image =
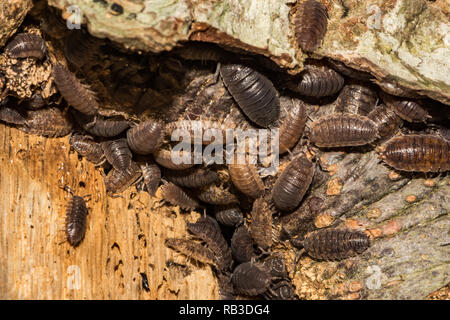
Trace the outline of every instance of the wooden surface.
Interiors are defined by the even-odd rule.
[[[217,284],[210,267],[197,264],[166,248],[163,241],[168,237],[186,237],[185,220],[196,220],[198,213],[184,214],[178,213],[155,198],[151,199],[145,191],[137,192],[135,186],[123,193],[123,197],[113,198],[106,197],[101,169],[96,168],[84,159],[79,160],[77,154],[69,150],[68,137],[53,139],[27,135],[19,130],[0,124],[0,191],[2,202],[0,218],[0,299],[217,299]],[[92,195],[88,205],[89,211],[86,236],[80,246],[74,249],[66,242],[64,229],[65,211],[70,195],[57,186],[66,182],[79,195]],[[141,273],[147,275],[149,291],[143,290]]]

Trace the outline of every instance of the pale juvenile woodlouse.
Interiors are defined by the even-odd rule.
[[[224,83],[227,88],[242,110],[251,121],[262,127],[267,127],[278,119],[279,115],[280,104],[277,91],[270,80],[263,75],[249,67],[237,64],[225,64],[220,66],[220,73]]]
[[[265,269],[263,265],[259,263],[246,262],[237,266],[234,271],[232,277],[232,281],[236,292],[240,294],[251,296],[255,296],[263,293],[269,288],[271,281],[271,277],[269,272]]]
[[[266,200],[262,196],[254,201],[252,210],[251,215],[251,221],[249,229],[251,235],[255,242],[261,249],[266,250],[271,247],[272,243],[272,215],[273,213],[268,204]]]
[[[378,133],[380,139],[385,139],[390,137],[394,135],[398,130],[403,122],[402,120],[392,109],[388,108],[384,105],[379,105],[373,110],[369,113],[368,118],[372,120],[376,124]]]
[[[101,145],[105,156],[107,160],[115,169],[119,170],[123,170],[127,169],[130,165],[132,161],[132,153],[128,147],[127,140],[124,138],[112,140],[102,142]]]
[[[231,266],[233,260],[231,250],[226,241],[216,220],[208,216],[202,217],[194,223],[187,223],[187,227],[188,231],[203,240],[212,251],[215,255],[218,265],[221,270],[228,270]]]
[[[86,230],[86,219],[88,212],[84,198],[76,195],[72,195],[72,197],[67,207],[66,212],[65,229],[67,237],[67,241],[74,247],[78,246],[84,238]]]
[[[144,155],[149,154],[157,150],[161,145],[163,141],[163,134],[164,128],[162,124],[158,122],[151,119],[149,119],[131,128],[127,132],[127,139],[130,149],[134,151],[135,153]]]
[[[359,114],[366,116],[375,108],[377,101],[377,95],[375,91],[370,87],[366,85],[354,84],[349,84],[344,86],[344,87],[340,93],[335,107],[335,112]]]
[[[217,173],[213,171],[202,168],[191,168],[186,170],[173,170],[167,169],[163,170],[164,177],[168,180],[180,186],[190,188],[199,188],[213,183],[218,181],[219,177]]]
[[[325,66],[305,65],[305,70],[300,74],[301,80],[291,80],[287,82],[287,88],[293,91],[301,94],[305,96],[316,97],[321,97],[330,96],[338,92],[344,86],[344,78],[337,72]]]
[[[376,124],[371,120],[364,116],[352,114],[333,114],[331,115],[322,117],[313,123],[311,127],[310,140],[319,147],[332,147],[355,146],[365,145],[374,141],[378,136]]]
[[[216,220],[221,224],[227,226],[237,226],[243,223],[244,218],[242,213],[240,209],[237,205],[233,204],[229,204],[231,205],[219,205],[214,207],[214,211]]]
[[[298,156],[293,159],[283,171],[275,183],[272,190],[272,198],[276,207],[282,211],[290,211],[295,209],[300,203],[308,189],[312,181],[314,175],[315,167],[312,162],[305,157],[301,156]]]
[[[176,164],[172,159],[172,151],[165,149],[159,149],[153,153],[154,160],[161,166],[168,169],[177,170],[183,170],[191,168],[195,166],[193,153],[191,153],[184,151],[177,152],[177,158],[178,154],[182,160],[187,155],[189,160],[188,163],[182,163]]]
[[[58,63],[53,65],[53,72],[52,72],[57,88],[67,103],[80,112],[87,115],[96,115],[99,107],[95,94],[91,91],[87,85],[82,84],[79,79],[65,67],[61,64]]]
[[[231,179],[235,187],[240,191],[246,195],[250,197],[255,199],[259,197],[264,191],[264,184],[260,177],[258,172],[256,166],[252,164],[229,164],[228,167],[230,173]]]
[[[175,250],[183,254],[189,258],[191,258],[206,264],[209,264],[215,266],[217,265],[215,260],[214,253],[210,249],[203,246],[191,240],[185,239],[169,238],[164,241],[166,246]]]
[[[96,165],[101,165],[106,159],[102,148],[100,144],[94,141],[92,137],[82,134],[76,133],[71,135],[69,139],[69,143],[74,149],[77,153]]]
[[[239,202],[236,196],[226,189],[222,187],[213,184],[211,185],[205,186],[200,189],[196,190],[196,192],[198,199],[206,203],[214,205],[221,205],[238,204]]]
[[[148,160],[145,164],[141,165],[141,168],[144,181],[145,184],[148,192],[151,196],[154,196],[159,185],[161,181],[161,170],[157,164],[152,160]]]
[[[232,254],[236,262],[241,263],[250,261],[255,255],[253,245],[254,245],[252,236],[245,225],[241,225],[243,226],[238,227],[233,234],[231,241],[231,246]]]
[[[398,170],[406,171],[431,172],[444,172],[450,170],[450,142],[438,136],[432,135],[407,135],[403,136],[398,136],[394,137],[389,140],[379,148],[381,154],[380,158],[390,166]]]
[[[191,194],[188,194],[186,190],[184,190],[176,185],[172,183],[163,180],[163,185],[159,188],[161,188],[161,194],[163,199],[174,205],[178,206],[183,209],[188,210],[193,210],[200,206],[198,202]]]
[[[62,137],[68,135],[71,131],[73,127],[72,121],[70,119],[69,114],[55,107],[46,108],[35,110],[29,110],[27,113],[27,119],[23,125],[18,126],[19,129],[27,133],[41,135],[47,137]]]
[[[320,2],[313,0],[306,0],[298,6],[296,15],[294,19],[295,34],[297,42],[304,52],[314,52],[320,45],[326,33],[328,21],[328,12],[327,7]]]
[[[307,118],[305,105],[301,100],[297,99],[289,98],[285,97],[281,97],[280,101],[282,106],[286,107],[287,116],[283,120],[279,129],[279,153],[281,154],[286,152],[293,147],[302,136],[304,131]]]
[[[383,101],[388,107],[392,108],[395,113],[401,118],[409,122],[425,122],[430,116],[426,110],[421,106],[419,101],[396,97],[380,91],[380,95]]]
[[[367,235],[364,232],[342,229],[322,229],[308,234],[303,243],[304,248],[307,254],[316,259],[325,260],[339,260],[354,256],[363,252],[370,246],[370,241]]]
[[[47,52],[47,48],[45,42],[39,35],[30,33],[20,33],[15,36],[11,42],[7,45],[5,50],[10,57],[15,58],[21,58],[34,57],[40,59],[44,57]]]
[[[105,178],[105,185],[107,193],[110,196],[123,192],[125,190],[137,181],[140,177],[142,173],[139,167],[133,162],[131,162],[130,166],[124,170],[118,170],[113,167]]]

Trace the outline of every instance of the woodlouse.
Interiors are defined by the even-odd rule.
[[[169,238],[164,241],[166,246],[175,250],[185,255],[190,258],[192,258],[203,263],[212,265],[216,265],[214,254],[210,249],[203,246],[191,240],[185,239]]]
[[[320,2],[313,0],[306,0],[298,6],[296,15],[294,20],[295,34],[297,42],[304,52],[314,52],[320,45],[326,33],[328,21],[328,12],[327,7]]]
[[[30,109],[39,109],[44,107],[48,104],[47,103],[40,93],[35,93],[31,98],[25,102],[26,107]]]
[[[174,184],[163,180],[163,184],[161,187],[161,194],[163,199],[173,205],[179,206],[181,208],[187,210],[193,210],[200,206],[197,200],[193,198],[193,196],[187,193],[188,192]]]
[[[294,288],[292,284],[289,280],[284,279],[278,282],[272,283],[271,282],[269,289],[262,295],[266,298],[264,299],[273,300],[291,300],[295,298],[295,293]]]
[[[363,252],[369,247],[370,243],[368,236],[365,233],[357,231],[341,229],[320,229],[322,230],[315,231],[309,234],[304,240],[303,245],[307,254],[316,259],[327,260],[339,260],[354,256]]]
[[[255,199],[259,197],[263,193],[265,189],[264,184],[260,177],[258,172],[256,166],[252,164],[229,164],[228,167],[232,182],[237,189],[246,195],[250,197]]]
[[[240,209],[237,205],[233,204],[230,205],[216,206],[214,208],[215,217],[218,222],[223,225],[228,226],[237,226],[243,223],[244,218],[242,213]]]
[[[7,123],[19,125],[23,125],[26,121],[26,113],[21,110],[20,110],[16,107],[11,107],[6,104],[4,106],[0,106],[0,121],[3,121]]]
[[[404,99],[406,98],[399,98],[380,91],[380,95],[383,101],[388,107],[392,108],[395,113],[401,118],[409,122],[425,122],[430,116],[426,110],[420,105],[419,101]]]
[[[74,108],[80,112],[87,115],[96,115],[99,107],[95,94],[91,91],[87,85],[82,84],[79,79],[65,67],[61,64],[58,63],[53,66],[53,72],[52,72],[57,88],[65,100]]]
[[[140,177],[142,173],[139,167],[133,162],[131,162],[130,166],[124,170],[118,170],[113,167],[105,178],[105,185],[107,193],[110,196],[114,194],[121,193],[137,181]]]
[[[264,293],[269,287],[271,280],[270,273],[259,263],[246,262],[237,266],[234,271],[232,277],[232,281],[236,292],[244,295],[253,296]]]
[[[272,198],[276,207],[282,211],[290,211],[295,209],[300,203],[309,188],[313,178],[315,170],[315,165],[305,157],[301,156],[297,156],[288,164],[274,184],[272,191]]]
[[[184,159],[185,156],[187,156],[189,160],[188,163],[182,163],[176,164],[172,159],[172,150],[160,149],[154,152],[153,151],[153,156],[156,162],[161,166],[168,169],[177,170],[183,170],[191,168],[195,165],[194,161],[194,157],[192,152],[190,153],[185,151],[181,151],[175,155],[177,156],[180,155],[180,159]]]
[[[161,170],[157,164],[152,160],[153,161],[148,161],[143,165],[141,165],[141,168],[144,181],[145,184],[148,192],[151,196],[154,196],[159,185],[161,180]]]
[[[15,36],[11,42],[7,45],[5,50],[11,58],[21,58],[34,57],[40,59],[44,57],[47,52],[47,48],[44,40],[39,35],[30,33],[20,33]]]
[[[208,216],[203,216],[198,220],[194,223],[187,223],[187,227],[188,231],[192,233],[204,241],[207,245],[213,252],[218,265],[221,270],[227,270],[231,267],[232,261],[232,255],[231,250],[222,234],[221,230],[216,220]]]
[[[375,91],[370,87],[366,85],[354,84],[349,84],[344,86],[344,87],[339,95],[335,108],[335,112],[347,113],[360,114],[366,116],[375,108],[377,101],[377,95]]]
[[[251,260],[255,255],[253,245],[253,239],[251,235],[246,226],[242,225],[236,229],[232,237],[231,242],[231,246],[232,254],[237,263],[242,263],[247,262]]]
[[[74,247],[78,246],[84,238],[86,229],[86,219],[88,212],[85,201],[82,197],[73,195],[70,201],[66,210],[65,230],[67,237],[67,242]]]
[[[381,139],[385,139],[390,137],[394,135],[398,130],[402,124],[402,120],[392,109],[388,108],[384,105],[378,105],[374,110],[369,113],[368,118],[372,120],[376,125],[378,133]]]
[[[105,137],[105,138],[117,136],[128,128],[130,127],[128,121],[122,118],[110,118],[96,117],[96,118],[79,113],[77,113],[75,117],[77,121],[83,129],[92,135],[99,137]]]
[[[361,146],[373,142],[378,136],[377,128],[375,123],[365,116],[350,114],[334,114],[320,118],[311,125],[310,141],[319,147],[332,147],[355,146]]]
[[[226,189],[222,187],[213,184],[211,185],[205,186],[197,190],[196,192],[198,199],[206,203],[214,205],[220,205],[237,204],[240,202],[235,195],[231,193]]]
[[[284,278],[288,276],[288,272],[287,272],[285,260],[280,256],[278,255],[272,255],[268,257],[263,261],[263,264],[266,270],[268,270],[273,278]]]
[[[163,131],[164,129],[161,123],[151,119],[149,119],[131,128],[127,132],[127,139],[130,149],[134,151],[135,153],[144,155],[149,154],[157,150],[161,145],[163,141]]]
[[[430,172],[442,172],[450,170],[450,142],[438,136],[430,135],[406,135],[404,136],[397,136],[390,139],[380,148],[381,154],[381,158],[390,166],[398,170],[407,171]]]
[[[312,196],[305,200],[305,203],[303,204],[294,212],[281,218],[282,228],[282,235],[287,236],[287,238],[291,238],[297,236],[302,240],[305,234],[309,231],[315,228],[314,225],[314,220],[317,215],[322,207],[324,201],[321,197]]]
[[[303,102],[301,100],[297,99],[282,97],[281,100],[281,105],[286,107],[287,116],[283,120],[279,129],[279,153],[281,154],[287,151],[293,147],[302,136],[304,131],[307,118],[306,113],[306,109]]]
[[[292,80],[287,82],[287,88],[293,91],[301,94],[305,96],[320,97],[330,96],[338,92],[344,86],[344,78],[337,72],[325,66],[306,65],[304,71],[300,74],[301,80]]]
[[[263,250],[267,250],[272,244],[272,215],[273,213],[268,204],[264,198],[260,197],[254,201],[252,210],[251,215],[251,221],[249,229],[252,237],[257,245]]]
[[[92,137],[86,135],[80,134],[72,134],[69,139],[69,143],[74,149],[77,153],[96,165],[101,165],[106,159],[102,148],[100,144],[94,141]]]
[[[36,110],[29,110],[27,113],[27,118],[24,124],[17,127],[27,133],[41,135],[47,137],[62,137],[67,135],[71,132],[73,125],[68,113],[62,111],[58,108],[54,107],[45,108]]]
[[[165,178],[170,181],[180,186],[190,188],[197,188],[212,184],[217,181],[218,181],[219,177],[217,173],[213,171],[207,170],[203,168],[191,168],[186,170],[175,170],[165,169],[163,172]]]
[[[105,141],[101,143],[102,149],[103,147],[104,154],[107,160],[115,169],[119,170],[123,170],[127,169],[130,165],[132,161],[132,154],[128,146],[126,138],[122,138],[113,140]]]
[[[270,80],[263,75],[249,67],[238,64],[225,64],[220,66],[220,73],[225,85],[244,113],[251,121],[262,127],[267,127],[278,119],[279,115],[280,104],[277,91]]]

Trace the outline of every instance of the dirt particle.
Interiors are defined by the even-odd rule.
[[[405,201],[406,201],[410,203],[412,203],[416,201],[417,199],[417,197],[413,195],[408,195],[407,197],[406,195]]]
[[[329,226],[334,221],[334,217],[332,215],[325,213],[318,215],[315,220],[315,226],[318,228],[323,228]]]
[[[424,181],[424,185],[428,187],[434,187],[435,185],[435,181],[432,179],[425,179]]]
[[[343,186],[342,185],[339,180],[338,178],[334,179],[329,182],[328,182],[326,194],[330,196],[335,195],[339,195],[341,192]]]
[[[350,283],[348,287],[350,292],[357,292],[361,290],[362,288],[363,287],[361,282],[357,281],[354,281]]]
[[[373,208],[368,211],[367,216],[370,219],[376,219],[381,216],[382,212],[379,208]]]
[[[393,181],[396,181],[400,179],[401,177],[401,176],[398,172],[394,171],[391,171],[389,174],[389,179]]]

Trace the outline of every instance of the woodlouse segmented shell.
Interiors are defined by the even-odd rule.
[[[310,140],[319,147],[331,147],[354,146],[361,146],[373,142],[378,136],[376,125],[372,120],[364,116],[349,114],[333,114],[319,119],[312,124],[311,129]]]
[[[391,109],[386,107],[385,105],[378,105],[374,110],[369,113],[368,118],[372,120],[376,124],[378,133],[381,139],[385,139],[390,137],[394,135],[398,130],[403,122],[401,118]]]
[[[314,52],[320,45],[326,33],[328,21],[328,12],[327,7],[320,2],[313,0],[306,0],[298,6],[296,15],[294,20],[295,34],[297,42],[304,52]]]
[[[280,154],[286,152],[294,146],[303,134],[307,118],[306,113],[306,109],[303,102],[301,100],[283,97],[281,99],[281,105],[286,108],[287,116],[283,120],[279,129],[279,150]]]
[[[222,234],[219,226],[216,220],[208,216],[204,216],[195,223],[187,223],[187,229],[192,233],[201,239],[206,242],[207,246],[212,250],[215,255],[215,258],[220,269],[225,270],[230,269],[232,262],[232,255],[231,250]]]
[[[192,210],[196,209],[199,205],[198,200],[194,199],[192,195],[188,194],[186,191],[174,184],[169,182],[163,181],[163,185],[161,187],[161,194],[164,200],[169,202],[170,204],[179,206],[181,208],[187,210]]]
[[[40,93],[35,93],[31,98],[25,102],[26,107],[30,109],[34,109],[34,110],[42,108],[46,106],[47,104],[47,103]]]
[[[0,121],[3,121],[7,123],[19,125],[23,125],[26,121],[26,113],[23,111],[15,107],[11,107],[5,104],[4,106],[0,106]]]
[[[236,267],[233,273],[232,277],[232,281],[236,292],[240,294],[252,296],[256,295],[261,294],[267,290],[270,284],[271,280],[270,274],[262,265],[258,263],[247,262],[241,264]]]
[[[96,115],[98,110],[98,103],[94,93],[89,89],[87,85],[82,84],[81,81],[76,78],[77,77],[61,64],[54,64],[52,72],[57,88],[65,100],[74,108],[80,112],[87,115]]]
[[[130,165],[132,161],[132,153],[128,147],[127,140],[123,138],[119,139],[112,140],[101,142],[102,149],[103,147],[104,154],[107,160],[115,169],[120,170],[126,170]]]
[[[77,121],[83,129],[92,135],[99,137],[105,137],[105,138],[117,136],[128,128],[129,128],[129,122],[122,118],[110,118],[96,117],[92,117],[77,113],[75,117]]]
[[[99,165],[105,161],[105,156],[102,148],[100,144],[94,141],[92,137],[81,134],[72,134],[69,139],[69,143],[80,156],[86,157],[87,160],[97,165]]]
[[[21,130],[27,133],[32,134],[41,135],[47,137],[62,137],[68,135],[71,131],[73,127],[72,122],[68,114],[55,107],[52,107],[35,110],[29,110],[27,113],[27,119],[24,124],[17,127]]]
[[[240,191],[246,195],[250,197],[255,199],[259,197],[264,191],[264,184],[260,177],[255,165],[249,164],[229,164],[228,167],[230,173],[231,179],[235,187]]]
[[[88,212],[85,201],[82,197],[74,195],[71,199],[66,210],[66,214],[65,229],[68,243],[74,247],[78,246],[84,238],[86,229],[86,219]]]
[[[309,234],[305,239],[303,244],[306,252],[312,257],[316,259],[327,260],[339,260],[354,256],[363,252],[369,247],[370,243],[368,236],[364,233],[358,231],[335,229],[320,229],[322,230],[315,231]]]
[[[224,83],[231,94],[243,111],[251,121],[262,127],[267,127],[278,119],[279,115],[280,104],[277,91],[270,80],[263,75],[249,67],[237,64],[226,64],[221,65],[220,72]]]
[[[163,141],[163,131],[164,129],[161,123],[158,122],[151,119],[149,119],[133,127],[127,131],[127,140],[131,150],[132,150],[138,154],[142,154],[144,155],[149,154],[157,150],[161,145]]]
[[[267,250],[272,244],[272,215],[273,213],[270,209],[268,204],[265,199],[261,197],[254,201],[252,210],[251,215],[251,221],[249,229],[252,237],[257,245],[264,250]]]
[[[277,208],[282,211],[290,211],[295,209],[300,203],[309,188],[313,178],[315,170],[314,164],[304,157],[296,157],[287,166],[276,181],[272,191],[272,198]]]
[[[159,185],[161,180],[161,170],[157,164],[152,160],[153,161],[148,161],[144,164],[146,165],[141,165],[141,168],[144,181],[145,184],[148,192],[151,196],[154,196]]]
[[[380,92],[380,95],[383,101],[388,107],[392,108],[395,113],[401,118],[409,122],[425,122],[430,116],[426,110],[420,105],[418,101],[395,97],[384,92]]]
[[[203,246],[191,240],[185,239],[168,238],[164,241],[166,246],[175,250],[187,256],[188,257],[204,263],[212,265],[216,265],[215,260],[214,254],[210,249]]]
[[[10,57],[15,58],[21,58],[34,57],[40,59],[44,57],[47,52],[47,48],[45,42],[39,35],[30,33],[20,33],[15,36],[11,42],[7,45],[5,50]]]
[[[130,166],[124,170],[118,170],[114,168],[109,172],[105,179],[105,185],[108,196],[109,195],[117,194],[122,192],[135,183],[140,177],[142,173],[139,167],[133,162],[131,162]]]
[[[191,168],[186,170],[175,170],[165,169],[163,172],[165,178],[170,181],[182,187],[193,188],[197,188],[212,184],[217,181],[218,181],[219,177],[217,173],[213,171],[208,170],[201,168]]]
[[[153,156],[156,162],[161,166],[168,169],[177,170],[183,170],[188,169],[194,166],[195,165],[194,161],[193,152],[191,153],[183,151],[180,151],[180,152],[176,154],[181,156],[179,157],[183,160],[185,155],[188,155],[189,159],[188,163],[178,163],[180,164],[175,163],[172,159],[172,150],[161,149],[154,152]]]
[[[381,148],[381,158],[389,165],[397,170],[425,172],[442,172],[450,170],[450,142],[445,140],[438,136],[430,135],[407,135],[403,136],[397,136],[387,141]]]
[[[228,226],[237,226],[243,223],[244,218],[242,213],[238,206],[234,204],[229,204],[231,205],[216,206],[214,207],[215,217],[218,222],[223,225]]]
[[[238,263],[242,263],[250,261],[255,255],[253,245],[253,240],[249,231],[246,226],[242,225],[236,229],[232,237],[231,242],[231,246],[232,254],[234,258]]]
[[[353,84],[349,84],[344,87],[339,95],[335,109],[335,112],[347,113],[360,114],[366,116],[374,109],[377,102],[377,95],[375,91],[367,85]]]
[[[263,261],[264,268],[269,271],[271,275],[271,277],[278,278],[284,278],[288,276],[288,272],[287,272],[285,260],[280,256],[278,255],[272,255],[268,257]]]
[[[304,71],[300,75],[301,79],[299,81],[294,80],[288,81],[287,88],[293,91],[301,94],[305,96],[318,97],[330,96],[338,92],[344,86],[344,78],[335,71],[334,70],[324,66],[306,65]]]

